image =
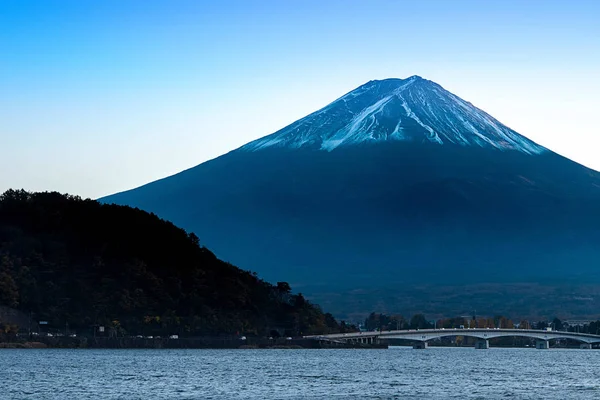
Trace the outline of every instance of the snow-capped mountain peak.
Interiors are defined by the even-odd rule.
[[[294,148],[311,147],[327,151],[332,151],[340,146],[355,145],[360,143],[390,141],[425,142],[447,145],[474,146],[520,151],[529,154],[539,154],[546,151],[546,149],[507,127],[470,103],[447,91],[437,84],[415,75],[405,79],[388,79],[371,81],[346,94],[323,108],[270,135],[246,144],[239,150],[254,151],[274,147]]]

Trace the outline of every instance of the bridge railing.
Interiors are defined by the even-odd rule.
[[[351,339],[376,337],[392,339],[429,340],[450,336],[468,336],[487,339],[510,336],[517,337],[529,337],[543,340],[564,339],[572,339],[587,343],[593,343],[600,342],[600,335],[560,331],[523,329],[479,328],[454,328],[446,329],[443,328],[439,329],[423,329],[379,331],[362,332],[322,335],[304,336],[307,338],[318,339],[322,340],[333,339],[347,340]]]

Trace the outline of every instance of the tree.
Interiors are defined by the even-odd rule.
[[[394,330],[405,329],[407,324],[403,316],[401,315],[393,315],[389,316],[385,314],[377,313],[373,312],[365,319],[364,326],[368,331],[379,330],[385,331],[386,330]]]
[[[0,261],[0,304],[4,304],[10,307],[17,307],[19,304],[19,291],[17,285],[14,280],[13,277],[14,270],[12,261],[7,255],[3,255]]]
[[[559,331],[563,329],[563,324],[561,320],[556,317],[555,317],[552,322],[552,326],[554,330],[558,330]]]
[[[377,329],[379,329],[380,326],[381,314],[373,312],[365,319],[365,321],[364,326],[367,331],[373,331]]]
[[[424,329],[431,328],[431,324],[428,322],[423,314],[417,314],[413,315],[410,321],[410,328],[413,329]]]
[[[401,315],[394,315],[390,317],[390,320],[388,326],[388,330],[399,330],[406,329],[407,323],[403,316]]]
[[[480,318],[475,321],[476,323],[476,328],[484,328],[488,327],[487,322],[488,324],[488,320],[485,318]]]
[[[278,291],[283,294],[288,294],[291,292],[291,288],[289,284],[286,282],[277,282],[277,286],[276,286]]]
[[[200,241],[198,237],[195,233],[192,232],[188,234],[188,236],[192,242],[193,243],[197,246],[199,247],[200,245]]]
[[[541,330],[545,329],[549,326],[547,322],[545,321],[538,321],[535,325],[535,329],[537,329]]]
[[[530,323],[526,320],[522,320],[519,324],[519,329],[531,329],[531,327]]]
[[[303,307],[308,303],[302,294],[302,293],[298,293],[295,297],[295,306],[297,309],[301,309]]]

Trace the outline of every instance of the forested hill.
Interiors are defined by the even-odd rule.
[[[152,214],[124,206],[109,205],[57,193],[34,193],[10,190],[0,196],[0,304],[32,314],[36,320],[48,320],[50,325],[84,329],[96,324],[110,326],[122,333],[135,334],[139,332],[188,335],[243,334],[270,335],[274,329],[289,335],[331,332],[345,330],[333,318],[305,300],[301,294],[291,294],[288,283],[279,283],[275,286],[261,280],[257,276],[218,259],[207,249],[200,245],[197,237]]]

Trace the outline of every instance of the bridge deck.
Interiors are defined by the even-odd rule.
[[[487,340],[500,337],[526,337],[544,341],[558,339],[571,339],[588,344],[596,343],[600,343],[600,335],[589,334],[558,331],[514,329],[487,329],[478,328],[470,329],[454,328],[452,329],[399,330],[389,331],[357,332],[353,333],[304,336],[307,338],[318,340],[339,340],[350,341],[358,339],[374,338],[381,339],[400,339],[424,342],[435,339],[444,337],[459,336],[472,337]]]

